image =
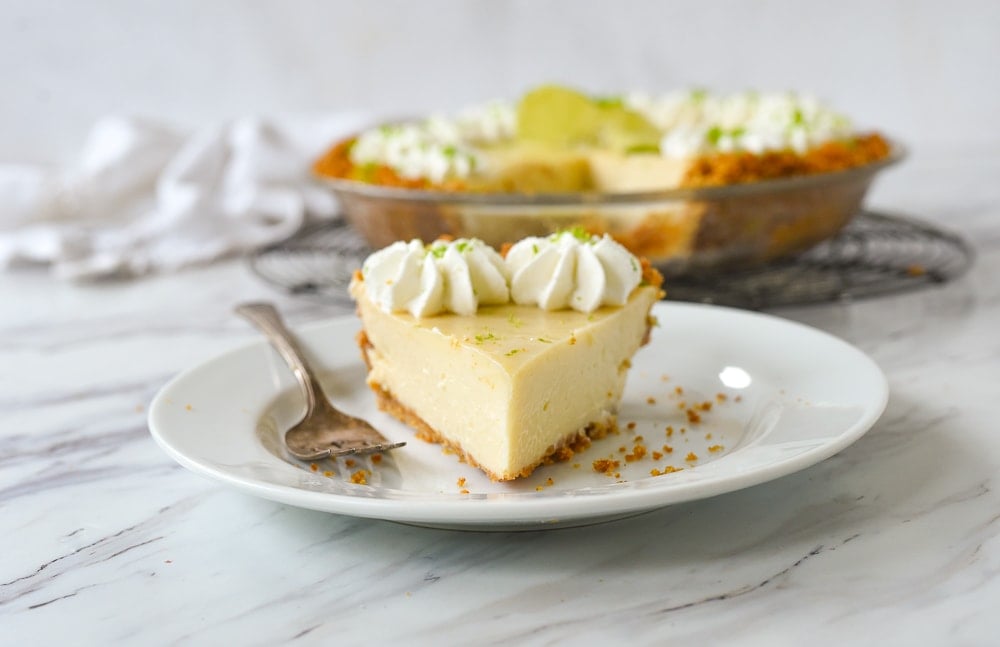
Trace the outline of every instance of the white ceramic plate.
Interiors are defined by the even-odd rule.
[[[651,343],[636,355],[619,413],[620,433],[598,442],[569,461],[539,468],[530,478],[497,484],[437,446],[416,440],[408,428],[376,409],[354,339],[359,324],[354,317],[334,320],[300,331],[303,345],[321,371],[323,384],[338,407],[369,420],[392,440],[408,440],[407,446],[384,456],[377,465],[368,458],[349,465],[342,459],[308,466],[285,454],[279,436],[305,404],[289,372],[264,341],[229,352],[181,374],[159,391],[151,406],[148,423],[156,441],[183,466],[246,492],[282,503],[329,512],[431,526],[489,530],[524,529],[593,523],[733,491],[790,474],[824,460],[854,442],[872,426],[886,407],[887,380],[873,361],[856,348],[826,333],[772,316],[703,305],[660,303],[653,310],[660,322]],[[610,476],[594,471],[593,461],[611,456],[621,464]],[[712,409],[695,411],[702,420],[692,425],[685,410],[708,401]],[[647,455],[628,462],[638,434]],[[353,484],[349,476],[361,469],[369,469],[366,485]],[[666,471],[668,466],[684,469],[655,477],[651,470]]]

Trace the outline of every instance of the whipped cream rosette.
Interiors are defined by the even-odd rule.
[[[475,314],[480,305],[497,305],[512,302],[521,305],[536,305],[545,310],[573,309],[582,312],[591,312],[604,305],[622,306],[643,278],[639,259],[607,235],[599,237],[575,229],[543,237],[528,237],[512,245],[505,260],[492,248],[477,239],[440,240],[426,246],[418,240],[395,243],[371,255],[364,263],[362,272],[368,286],[369,298],[386,312],[408,312],[416,317],[427,317],[447,312],[463,315]]]

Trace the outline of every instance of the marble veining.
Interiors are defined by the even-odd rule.
[[[295,325],[349,312],[348,308],[283,297],[254,279],[240,260],[131,283],[78,286],[60,284],[35,271],[0,275],[0,579],[0,645],[206,644],[565,644],[660,644],[681,641],[709,644],[996,644],[1000,626],[1000,434],[996,433],[1000,355],[1000,155],[991,150],[914,157],[877,187],[872,206],[919,215],[969,236],[979,257],[968,276],[948,286],[864,301],[780,310],[778,314],[830,331],[869,352],[889,376],[892,397],[882,420],[856,444],[812,468],[756,487],[599,526],[543,532],[490,534],[433,530],[306,511],[245,496],[189,473],[160,452],[145,430],[146,407],[155,392],[175,373],[256,336],[229,312],[234,303],[251,298],[275,299]]]

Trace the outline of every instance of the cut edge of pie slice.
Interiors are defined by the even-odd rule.
[[[531,474],[537,466],[566,458],[617,428],[616,413],[634,353],[647,342],[655,320],[650,314],[653,304],[662,297],[660,274],[644,263],[643,282],[622,306],[605,306],[587,314],[573,310],[547,311],[534,306],[512,304],[481,306],[474,316],[448,314],[418,319],[407,313],[386,313],[367,296],[363,277],[356,273],[351,289],[363,327],[357,339],[368,373],[367,383],[375,393],[379,408],[416,430],[418,438],[443,444],[467,463],[481,469],[494,480],[511,480]]]

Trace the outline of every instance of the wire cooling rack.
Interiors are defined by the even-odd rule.
[[[835,237],[801,255],[760,268],[699,276],[667,278],[668,299],[717,304],[754,309],[865,298],[945,283],[962,275],[972,265],[973,255],[970,245],[960,236],[907,216],[864,210]],[[342,221],[338,220],[307,228],[289,240],[260,250],[251,256],[249,262],[254,273],[266,282],[289,293],[342,303],[349,301],[347,290],[352,274],[371,251],[363,239]]]

